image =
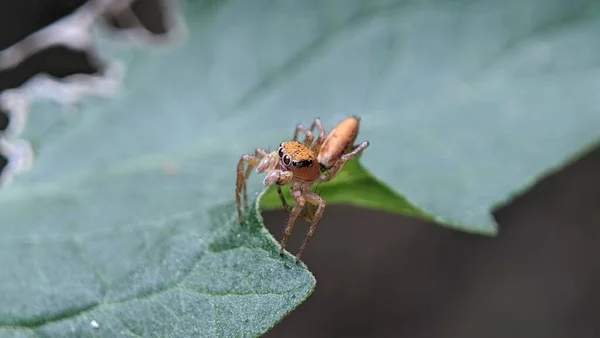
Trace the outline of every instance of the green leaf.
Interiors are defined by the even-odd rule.
[[[237,336],[257,336],[265,332],[309,296],[316,282],[303,264],[296,264],[293,256],[280,257],[278,244],[265,229],[254,203],[243,225],[239,224],[234,204],[217,206],[209,212],[192,210],[149,222],[116,224],[112,227],[106,227],[107,216],[89,209],[128,205],[128,195],[140,193],[139,189],[120,190],[116,183],[132,181],[136,175],[159,181],[163,173],[145,165],[121,172],[102,173],[81,181],[64,182],[66,187],[58,191],[14,192],[22,197],[12,201],[2,200],[2,205],[13,211],[8,215],[11,220],[37,217],[24,213],[38,206],[47,211],[44,222],[30,222],[31,228],[24,229],[4,224],[0,260],[0,335],[81,337],[96,335],[111,337],[123,335],[151,337],[178,336],[222,337]],[[96,204],[99,196],[110,199],[113,203]],[[91,327],[92,320],[99,324],[98,328]]]
[[[257,209],[258,198],[252,195],[252,204],[244,224],[240,226],[233,200],[235,170],[221,170],[221,181],[213,181],[227,144],[213,144],[195,134],[203,127],[208,131],[216,125],[198,123],[181,137],[168,129],[169,121],[181,123],[195,114],[190,108],[169,116],[156,109],[158,101],[138,100],[147,93],[139,84],[146,85],[143,68],[136,75],[135,66],[130,66],[124,94],[112,101],[88,101],[67,112],[49,104],[35,104],[24,136],[32,143],[37,156],[33,170],[0,192],[0,281],[0,336],[105,337],[130,336],[159,337],[257,337],[265,332],[306,299],[316,286],[314,278],[303,263],[297,264],[291,255],[279,256],[279,244],[265,229]],[[137,55],[157,60],[162,57],[147,50],[130,50],[120,55],[125,59]],[[28,98],[51,87],[47,83],[36,88],[34,78],[29,85],[35,89],[15,98]],[[72,32],[83,27],[57,25],[52,28],[59,37],[60,30]],[[74,93],[89,89],[85,81],[74,85]],[[26,101],[15,100],[21,108]],[[54,92],[58,97],[68,90]],[[64,79],[67,84],[78,79]]]
[[[275,4],[237,1],[219,2],[186,1],[183,9],[189,22],[189,37],[179,48],[154,55],[101,41],[103,49],[129,64],[124,97],[108,102],[83,105],[80,125],[60,129],[54,139],[40,139],[34,134],[28,136],[39,145],[36,169],[21,184],[50,181],[141,155],[164,156],[196,147],[202,149],[201,161],[186,165],[207,183],[202,189],[212,194],[207,204],[231,202],[234,168],[241,154],[253,152],[256,147],[274,147],[282,140],[290,139],[296,123],[310,124],[314,117],[320,117],[328,130],[349,114],[362,116],[360,140],[371,141],[361,160],[367,170],[424,213],[434,215],[436,222],[471,232],[494,234],[497,230],[490,210],[510,200],[551,170],[557,169],[599,141],[600,119],[596,94],[600,79],[594,72],[600,55],[590,42],[600,26],[599,3],[592,1],[492,1],[344,1],[309,1]],[[250,183],[249,191],[260,189],[260,179]],[[68,165],[63,165],[64,154],[71,154]],[[98,142],[111,134],[111,142]],[[47,110],[38,115],[52,115]]]
[[[314,190],[330,204],[344,204],[390,212],[396,212],[431,221],[435,220],[435,217],[424,212],[396,193],[376,178],[361,165],[358,159],[348,162],[343,169],[332,181],[315,185]],[[276,209],[280,209],[282,205],[275,186],[270,186],[260,201],[260,206],[263,211]],[[292,204],[293,200],[290,194],[289,187],[283,187],[282,190],[288,204]]]
[[[600,5],[596,1],[496,0],[468,1],[282,1],[184,1],[183,8],[189,27],[188,39],[176,48],[154,53],[99,37],[99,51],[127,65],[123,94],[113,100],[84,102],[67,114],[51,104],[34,104],[24,137],[33,143],[37,158],[32,171],[1,192],[0,319],[2,333],[40,334],[46,330],[60,336],[86,336],[92,319],[101,324],[97,332],[166,335],[218,327],[246,337],[265,331],[307,296],[314,284],[308,272],[274,256],[276,249],[267,235],[236,227],[233,210],[235,167],[241,155],[289,139],[297,123],[309,124],[318,115],[329,130],[344,117],[354,114],[362,116],[359,140],[371,141],[360,162],[366,171],[346,167],[347,175],[331,182],[328,198],[423,217],[463,230],[493,235],[498,229],[489,211],[598,142],[600,131],[598,100],[600,51],[594,42],[600,29]],[[262,179],[253,174],[248,191],[260,191]],[[216,253],[218,243],[240,247]],[[204,296],[185,292],[187,287],[205,292]],[[230,291],[241,295],[217,296]],[[242,296],[246,293],[270,295]]]

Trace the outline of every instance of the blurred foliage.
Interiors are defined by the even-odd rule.
[[[358,159],[347,162],[343,170],[331,181],[324,183],[319,183],[314,186],[313,190],[326,200],[328,204],[342,204],[353,205],[359,207],[370,208],[387,212],[396,212],[420,218],[425,220],[434,221],[434,217],[417,208],[404,198],[400,196],[376,178],[361,165]],[[260,201],[260,206],[263,211],[279,209],[283,206],[275,186],[269,186]],[[281,187],[288,204],[293,205],[293,200],[290,194],[289,186]],[[314,209],[308,203],[309,213],[314,215]]]

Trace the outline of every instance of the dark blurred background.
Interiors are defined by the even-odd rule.
[[[329,206],[320,226],[303,259],[317,279],[317,288],[310,298],[268,333],[266,337],[487,337],[600,338],[600,209],[600,147],[575,163],[541,181],[532,189],[495,213],[500,229],[499,237],[491,238],[467,234],[402,216],[340,206]],[[85,1],[56,1],[44,0],[8,1],[0,1],[0,50],[38,29],[71,12]],[[60,77],[79,72],[90,73],[100,70],[86,53],[55,47],[41,52],[15,69],[0,72],[0,90],[17,86],[37,72],[45,72]],[[143,22],[151,22],[152,31],[160,32],[160,24],[156,24],[157,1],[140,0],[135,2]],[[288,214],[281,211],[264,213],[266,227],[279,239]],[[291,252],[296,251],[307,229],[307,224],[296,228],[289,245]],[[6,114],[0,111],[0,131],[7,127],[8,121]],[[114,18],[108,18],[107,22],[115,24]]]

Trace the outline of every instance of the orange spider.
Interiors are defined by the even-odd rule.
[[[339,173],[347,162],[355,157],[369,146],[369,142],[365,141],[358,145],[354,145],[359,129],[360,119],[354,116],[344,119],[327,135],[321,122],[317,117],[308,130],[301,125],[297,125],[292,141],[280,143],[277,151],[269,152],[262,148],[257,148],[254,154],[246,154],[241,157],[237,167],[236,198],[239,222],[243,224],[242,207],[242,195],[244,208],[248,208],[246,183],[253,168],[259,173],[268,173],[263,182],[265,187],[273,183],[277,185],[278,192],[283,205],[290,215],[281,243],[280,254],[283,254],[287,242],[297,219],[307,202],[317,207],[313,215],[307,213],[303,216],[311,225],[307,235],[296,257],[298,262],[307,244],[311,239],[323,214],[327,202],[311,190],[312,184],[330,181]],[[280,187],[291,183],[291,194],[296,203],[293,208],[287,204]],[[319,135],[313,144],[315,127],[319,130]],[[303,133],[305,137],[304,142],[298,142],[299,133]]]

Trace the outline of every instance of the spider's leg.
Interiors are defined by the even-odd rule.
[[[296,204],[293,208],[290,214],[287,225],[286,225],[281,243],[280,254],[281,256],[284,253],[286,244],[291,234],[297,218],[302,210],[306,202],[304,198],[301,190],[292,190],[292,196],[296,202]]]
[[[286,200],[281,189],[281,185],[277,185],[277,191],[281,202],[283,207],[286,212],[291,212],[293,207],[289,205]],[[307,208],[303,211],[306,211],[302,214],[302,218],[309,223],[313,222],[312,221],[312,216],[309,211],[307,205]]]
[[[300,141],[298,140],[299,136],[299,132],[305,134],[305,139],[303,143],[308,147],[312,144],[314,137],[311,131],[302,126],[304,125],[300,124],[296,126],[293,138],[293,141]]]
[[[313,134],[315,129],[315,128],[319,130],[319,134],[315,143],[311,149],[317,152],[317,155],[320,150],[320,148],[324,141],[326,137],[326,131],[319,118],[315,118],[311,126],[310,130]]]
[[[248,208],[247,183],[246,185],[246,181],[247,182],[252,171],[253,167],[252,165],[247,165],[244,173],[243,180],[244,184],[242,186],[242,196],[244,210]]]
[[[262,160],[267,156],[268,156],[268,152],[263,148],[257,148],[254,155],[259,162]],[[245,209],[249,208],[248,207],[247,186],[248,185],[244,183],[242,187],[243,202],[244,208]],[[258,164],[256,165],[248,165],[245,172],[244,173],[243,181],[246,182],[248,180],[253,168],[257,166]]]
[[[243,223],[242,210],[242,196],[243,200],[244,208],[247,208],[247,190],[246,183],[251,172],[253,167],[256,167],[260,162],[263,157],[262,153],[264,149],[260,148],[256,150],[255,154],[246,154],[242,156],[238,162],[237,167],[236,192],[236,201],[238,214],[238,218],[241,225]]]
[[[357,156],[365,149],[369,146],[369,141],[365,141],[352,149],[354,150],[350,152],[341,156],[339,160],[329,169],[327,173],[322,174],[319,180],[321,182],[327,182],[333,179],[343,168],[346,163]]]
[[[317,206],[317,209],[314,215],[313,221],[311,225],[303,243],[299,251],[296,256],[296,261],[299,261],[302,254],[307,245],[312,238],[327,205],[326,201],[318,195],[310,191],[305,191],[304,196],[305,200],[310,203]]]
[[[281,202],[283,207],[287,212],[291,212],[292,208],[287,202],[283,193],[280,185],[277,185],[277,191]]]

